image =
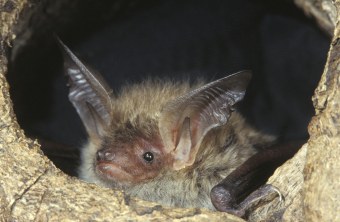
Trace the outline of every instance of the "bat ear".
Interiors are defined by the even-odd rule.
[[[233,110],[233,105],[244,98],[246,89],[251,77],[251,71],[242,71],[207,84],[176,99],[167,103],[161,112],[159,124],[160,133],[167,152],[172,154],[174,159],[173,167],[176,171],[194,163],[198,150],[203,139],[210,130],[216,127],[226,124]]]
[[[89,70],[71,51],[61,40],[57,38],[60,46],[63,52],[64,60],[64,72],[69,78],[69,99],[77,111],[90,137],[98,137],[102,135],[106,129],[110,126],[112,118],[112,109],[111,90],[100,75]]]

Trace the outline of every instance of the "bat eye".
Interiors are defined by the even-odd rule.
[[[154,157],[153,153],[149,152],[147,152],[143,154],[143,157],[145,161],[150,162],[152,161]]]

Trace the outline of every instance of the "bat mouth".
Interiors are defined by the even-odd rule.
[[[112,181],[118,182],[130,182],[133,178],[132,176],[123,169],[122,169],[115,164],[111,162],[97,162],[96,166],[96,170],[101,178]]]

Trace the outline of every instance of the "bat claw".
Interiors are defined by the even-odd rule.
[[[271,186],[272,191],[275,191],[279,196],[279,200],[280,202],[284,202],[285,200],[283,195],[278,188],[270,184],[267,185]]]
[[[272,201],[278,196],[280,201],[284,201],[284,198],[278,188],[270,184],[265,184],[258,189],[253,192],[237,205],[236,200],[237,197],[223,187],[221,186],[215,186],[212,190],[211,195],[211,199],[214,205],[217,210],[225,212],[244,218],[246,218],[249,213],[253,211],[259,207]]]
[[[279,190],[279,189],[274,186],[270,184],[265,184],[253,192],[244,200],[239,204],[247,208],[253,208],[255,209],[262,205],[263,205],[271,201],[277,197],[278,195],[279,197],[280,202],[284,200],[283,196]]]

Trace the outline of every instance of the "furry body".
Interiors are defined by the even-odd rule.
[[[204,84],[199,83],[192,86],[187,82],[154,81],[149,80],[139,84],[131,85],[124,88],[118,96],[112,98],[113,108],[113,117],[109,129],[99,138],[90,138],[82,150],[79,172],[80,177],[84,180],[108,187],[124,189],[127,194],[146,200],[155,201],[165,205],[181,207],[202,207],[210,209],[214,209],[210,199],[210,193],[211,189],[250,157],[256,153],[255,145],[264,145],[272,142],[273,138],[257,131],[247,124],[240,114],[233,112],[225,125],[210,130],[204,138],[199,148],[194,164],[179,170],[174,170],[165,164],[160,169],[156,176],[150,179],[137,182],[123,183],[103,178],[96,169],[96,154],[98,150],[109,147],[120,146],[125,146],[125,149],[134,149],[136,140],[141,137],[147,140],[163,141],[159,138],[159,124],[160,112],[166,103]]]

